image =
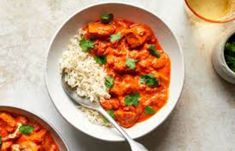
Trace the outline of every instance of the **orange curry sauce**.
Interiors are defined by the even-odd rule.
[[[171,65],[168,55],[164,52],[150,27],[144,24],[134,23],[130,21],[119,18],[114,18],[111,22],[104,24],[99,20],[88,23],[88,25],[83,28],[84,32],[84,38],[93,40],[94,46],[89,53],[94,56],[105,56],[106,58],[105,69],[108,75],[112,77],[114,80],[113,86],[108,90],[112,97],[109,99],[102,99],[100,100],[102,107],[106,110],[112,110],[114,119],[122,126],[128,128],[139,122],[146,120],[163,107],[168,98],[168,91],[170,79],[170,69]],[[146,74],[153,74],[159,85],[149,86],[140,82],[140,77]],[[138,104],[134,105],[127,105],[124,101],[126,96],[135,93],[139,93]],[[129,69],[126,63],[128,57],[135,60],[135,68]],[[149,45],[153,45],[159,53],[160,57],[151,54],[149,50]],[[113,42],[112,43],[111,36],[117,34],[121,35],[121,38]],[[146,112],[146,108],[151,108],[151,113]]]
[[[1,141],[0,150],[3,151],[18,151],[16,150],[25,151],[59,151],[58,147],[55,143],[52,137],[48,131],[39,124],[30,120],[23,116],[9,113],[5,112],[0,112],[0,135]]]

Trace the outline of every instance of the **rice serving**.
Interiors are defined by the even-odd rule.
[[[83,33],[82,29],[79,29],[78,34],[75,35],[71,40],[66,51],[62,53],[62,57],[60,61],[60,69],[61,73],[63,72],[65,77],[65,81],[71,88],[75,89],[76,92],[79,96],[84,97],[89,101],[93,102],[97,102],[102,98],[108,99],[110,96],[106,89],[105,84],[105,78],[107,75],[103,67],[96,63],[94,59],[89,53],[83,52],[79,44],[79,42],[81,39]],[[79,106],[79,109],[85,113],[86,113],[90,121],[91,121],[98,124],[105,125],[109,125],[103,117],[97,112],[96,111]]]

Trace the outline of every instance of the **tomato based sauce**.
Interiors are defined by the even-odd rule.
[[[58,146],[57,146],[49,132],[39,124],[33,121],[31,121],[25,117],[20,115],[13,114],[6,112],[0,112],[0,143],[0,150],[3,151],[22,151],[20,150],[29,151],[59,151]]]
[[[122,126],[128,128],[139,122],[143,121],[154,115],[158,111],[166,104],[168,97],[168,92],[170,77],[171,64],[168,55],[164,52],[157,39],[150,27],[144,24],[136,23],[120,18],[116,18],[108,23],[104,23],[100,20],[88,23],[83,29],[84,33],[83,37],[93,41],[94,45],[89,53],[94,56],[102,56],[105,60],[103,65],[107,73],[112,79],[111,86],[107,89],[111,95],[110,99],[101,98],[100,102],[103,108],[113,114],[113,118]]]

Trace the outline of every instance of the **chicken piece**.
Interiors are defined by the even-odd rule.
[[[48,151],[58,151],[57,145],[55,144],[52,138],[48,133],[45,137],[43,142],[42,145],[43,150]]]
[[[162,68],[168,63],[169,57],[166,55],[168,54],[162,53],[160,57],[161,58],[154,58],[152,62],[152,67],[156,69],[158,69]]]
[[[16,123],[17,124],[14,118],[10,115],[6,113],[2,112],[0,114],[0,120],[1,120],[7,123],[8,126],[12,127],[16,127]]]
[[[11,141],[5,141],[7,142],[2,142],[1,147],[1,151],[9,151],[10,147],[11,147],[12,143]]]
[[[37,132],[35,132],[30,135],[22,135],[19,139],[18,141],[21,142],[28,141],[32,141],[38,143],[42,142],[44,138],[45,134],[46,136],[47,131],[44,129],[41,130]]]
[[[148,99],[143,103],[144,106],[153,105],[161,107],[164,105],[168,97],[167,94],[168,93],[164,91],[159,93],[158,93],[154,95]]]
[[[135,24],[131,26],[129,32],[127,32],[126,37],[127,43],[129,44],[130,48],[135,48],[142,45],[148,40],[150,39],[153,33],[151,29],[147,26],[142,24]]]
[[[130,75],[125,75],[116,79],[115,80],[114,86],[110,89],[110,93],[120,96],[122,96],[122,95],[130,93],[130,92],[134,92],[138,90],[138,84],[139,82],[138,77],[134,77]]]
[[[2,136],[2,138],[6,137],[8,134],[7,130],[3,127],[0,127],[0,136]]]
[[[120,125],[126,128],[133,126],[136,122],[138,118],[137,114],[135,112],[127,111],[118,110],[113,114],[115,114],[115,118],[119,123]]]
[[[115,72],[119,72],[120,73],[126,70],[126,62],[125,58],[121,58],[113,56],[108,56],[107,58],[107,62],[110,67],[112,67],[111,69],[115,71]]]
[[[115,32],[115,26],[114,26],[111,24],[103,24],[99,22],[91,22],[93,23],[89,23],[88,26],[88,32],[91,36],[96,37],[104,37],[109,36]]]
[[[143,50],[139,51],[137,50],[133,50],[129,52],[129,56],[134,59],[141,60],[145,59],[150,55],[148,50]]]
[[[104,41],[96,40],[94,44],[93,52],[94,54],[100,56],[108,54],[107,53],[106,49],[111,45],[109,43]]]
[[[152,59],[144,59],[140,61],[139,60],[138,64],[141,68],[143,70],[150,67],[152,63]]]
[[[33,142],[31,141],[23,141],[25,142],[21,142],[19,145],[19,149],[23,151],[39,151],[39,146]]]
[[[103,108],[107,110],[114,109],[118,109],[120,105],[120,104],[118,99],[116,99],[112,98],[114,99],[102,100],[100,102]]]
[[[26,124],[28,120],[27,119],[27,118],[22,116],[18,116],[16,119],[16,121],[17,123]]]

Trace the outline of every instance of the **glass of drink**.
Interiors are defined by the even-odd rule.
[[[218,23],[223,23],[235,20],[235,0],[185,0],[186,5],[193,14],[202,19],[209,22]]]

